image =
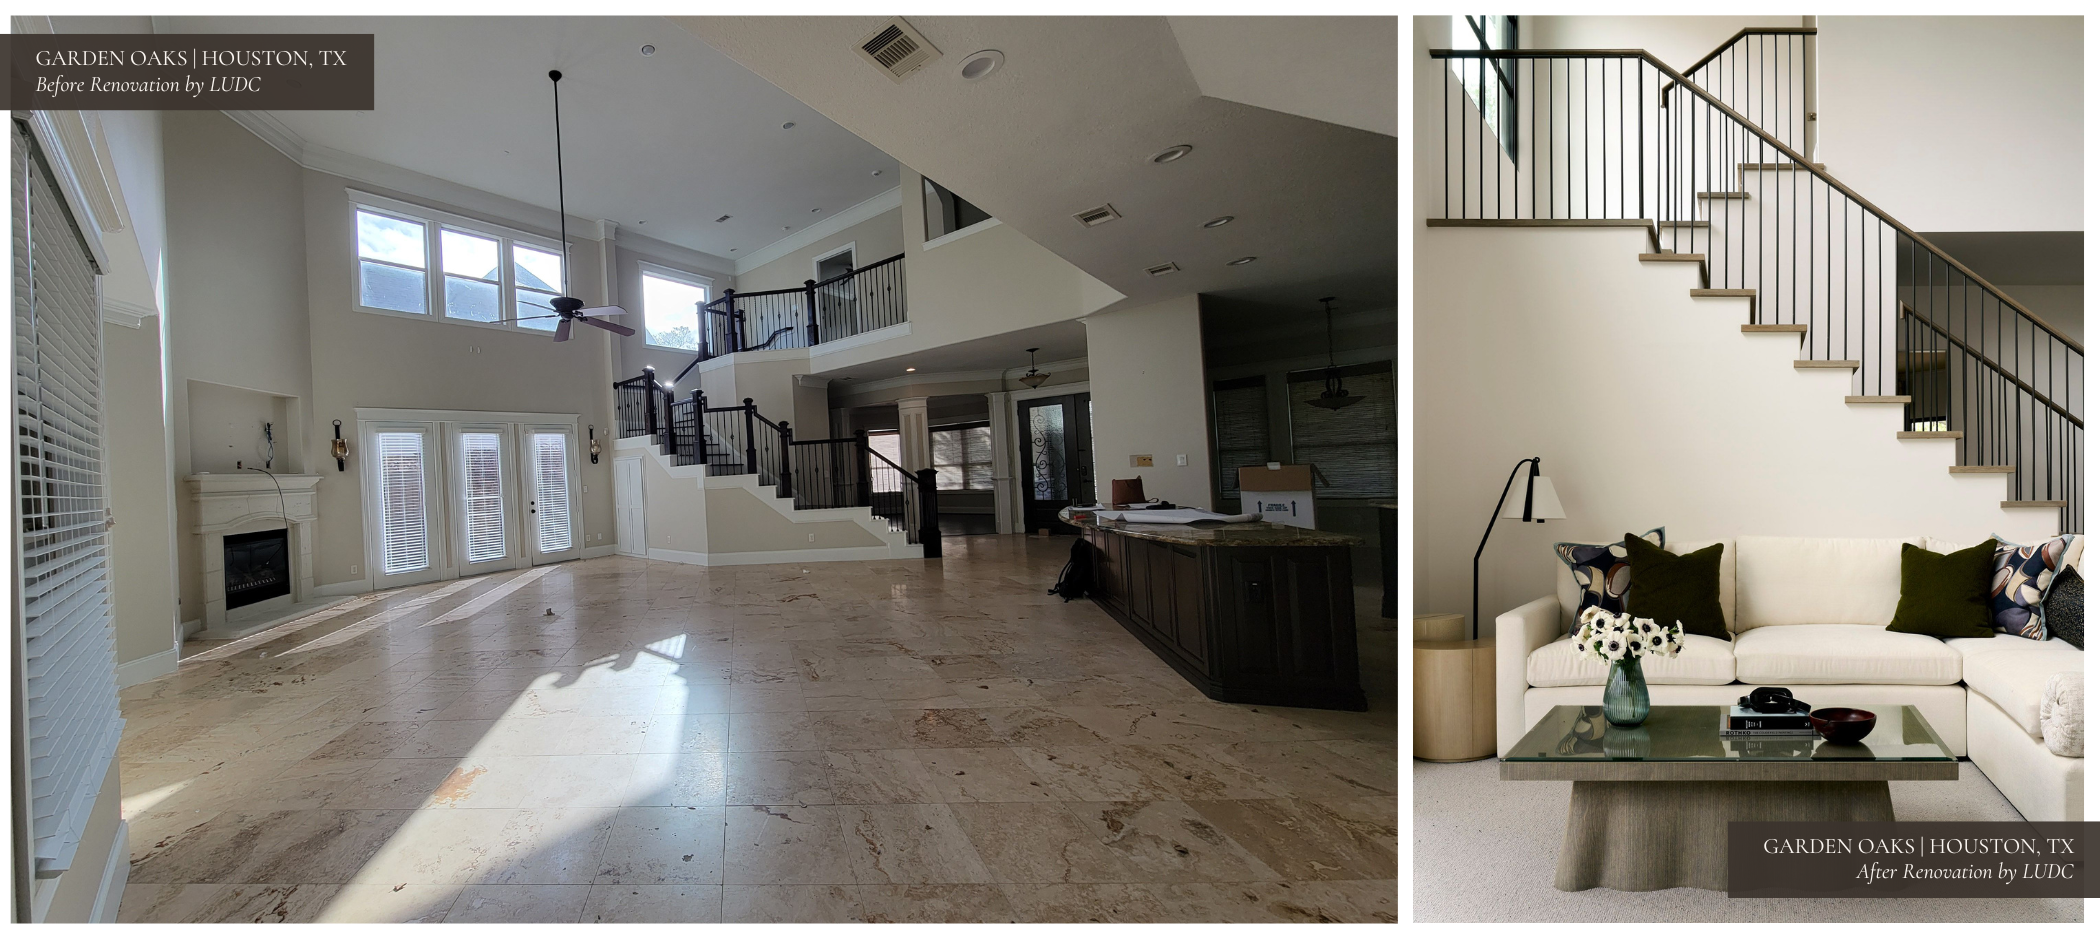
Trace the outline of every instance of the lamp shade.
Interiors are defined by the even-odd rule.
[[[1530,521],[1564,519],[1566,516],[1550,478],[1540,475],[1528,478],[1528,498],[1516,493],[1506,500],[1501,517],[1511,519],[1524,519],[1526,504],[1530,505]]]

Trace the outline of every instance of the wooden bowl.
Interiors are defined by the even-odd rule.
[[[1837,744],[1850,744],[1857,743],[1866,737],[1875,726],[1876,716],[1873,712],[1849,708],[1825,708],[1812,711],[1810,717],[1812,727],[1825,739]]]

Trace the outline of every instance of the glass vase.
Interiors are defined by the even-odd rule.
[[[1603,710],[1607,721],[1616,726],[1638,726],[1646,720],[1650,711],[1649,694],[1638,655],[1612,661],[1603,696]]]

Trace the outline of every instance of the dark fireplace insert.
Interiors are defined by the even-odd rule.
[[[226,605],[229,610],[290,593],[290,573],[287,530],[280,529],[224,537],[224,561]]]

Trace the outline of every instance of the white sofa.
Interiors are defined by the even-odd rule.
[[[2082,670],[2083,652],[2056,638],[2041,643],[2015,636],[1949,640],[1885,630],[1899,600],[1901,544],[1928,546],[1927,540],[1743,537],[1721,542],[1720,599],[1731,641],[1688,635],[1678,658],[1646,661],[1643,669],[1654,705],[1727,705],[1759,685],[1785,686],[1816,707],[1848,706],[1885,711],[1904,704],[1915,705],[1955,755],[1968,757],[2030,821],[2082,821],[2083,759],[2058,756],[2043,745],[2039,714],[2042,685],[2052,673]],[[1497,754],[1503,754],[1554,705],[1599,703],[1607,666],[1574,653],[1567,631],[1581,596],[1571,575],[1559,564],[1556,595],[1542,597],[1496,618]],[[1675,553],[1687,553],[1717,543],[1710,540],[1665,545]]]

